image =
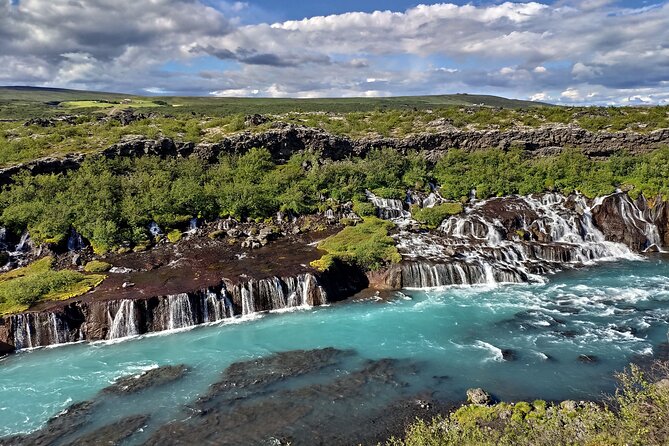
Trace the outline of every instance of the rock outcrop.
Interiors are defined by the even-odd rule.
[[[196,156],[209,162],[215,162],[221,153],[243,153],[255,147],[266,147],[278,162],[286,161],[293,153],[308,150],[320,151],[325,158],[339,160],[352,156],[364,156],[374,148],[388,147],[404,152],[415,150],[423,152],[429,160],[435,160],[451,148],[458,148],[470,151],[492,148],[508,149],[517,146],[533,156],[557,155],[564,147],[579,147],[589,156],[595,158],[605,158],[624,148],[632,153],[644,153],[669,144],[669,129],[661,129],[645,134],[630,132],[591,132],[574,126],[553,126],[530,129],[495,130],[477,131],[452,129],[433,133],[423,133],[402,138],[369,137],[357,139],[330,134],[320,129],[285,124],[279,127],[262,132],[242,132],[225,137],[220,142],[195,144],[186,142],[178,142],[168,138],[153,140],[138,136],[127,137],[123,140],[98,153],[88,156],[102,156],[110,158],[125,156],[135,157],[148,155],[189,157]],[[7,184],[11,181],[11,176],[25,169],[35,174],[60,172],[78,168],[86,156],[79,154],[72,154],[62,158],[43,158],[0,170],[0,185]]]
[[[194,292],[144,298],[100,300],[77,300],[40,311],[30,312],[0,318],[0,353],[10,353],[16,349],[28,348],[86,340],[90,341],[115,339],[147,333],[183,328],[266,311],[318,306],[348,297],[367,285],[363,274],[341,264],[341,268],[333,268],[324,273],[306,272],[289,277],[270,277],[256,280],[251,278],[239,283],[225,278],[218,287],[210,287]]]

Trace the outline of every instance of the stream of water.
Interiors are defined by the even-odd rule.
[[[33,431],[72,403],[90,399],[116,379],[164,364],[186,364],[191,372],[178,382],[114,401],[113,406],[97,411],[92,425],[114,421],[131,414],[151,413],[147,428],[131,443],[144,441],[159,425],[189,417],[183,408],[203,394],[231,364],[280,352],[330,347],[354,351],[356,360],[346,360],[332,370],[293,379],[292,388],[312,385],[320,379],[332,380],[352,374],[363,361],[394,357],[406,365],[392,371],[403,384],[374,389],[375,398],[366,401],[364,410],[377,411],[393,400],[427,394],[439,400],[459,401],[468,387],[483,387],[505,400],[532,398],[557,399],[594,399],[614,389],[613,373],[633,361],[642,361],[667,352],[669,321],[669,262],[666,257],[653,256],[641,261],[613,262],[550,276],[546,284],[525,284],[490,287],[456,287],[399,293],[388,301],[374,298],[312,309],[240,319],[179,332],[162,333],[113,342],[85,343],[24,351],[0,360],[0,436]],[[344,416],[350,408],[343,404],[329,408],[328,417]],[[290,429],[300,430],[299,420]]]

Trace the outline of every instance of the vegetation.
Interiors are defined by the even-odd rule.
[[[356,137],[374,135],[398,137],[453,128],[478,130],[487,129],[505,130],[518,127],[534,127],[550,124],[571,124],[590,130],[649,132],[656,129],[669,127],[669,107],[558,107],[488,96],[455,95],[417,97],[325,99],[272,99],[160,97],[150,98],[117,94],[52,89],[0,88],[0,167],[46,156],[60,156],[71,153],[93,153],[120,141],[124,136],[133,135],[155,138],[162,136],[193,142],[216,142],[231,134],[242,131],[262,132],[279,122],[316,127],[335,134]],[[147,116],[126,126],[106,117],[110,110],[131,108]],[[76,114],[78,119],[56,122],[52,126],[24,125],[26,119],[37,117],[54,117]],[[245,116],[263,110],[266,122],[259,125],[248,123]]]
[[[142,245],[151,240],[147,225],[154,221],[166,232],[184,229],[191,218],[200,217],[207,219],[230,216],[240,219],[264,220],[279,211],[294,215],[306,215],[353,200],[362,204],[366,189],[394,189],[407,187],[407,180],[414,184],[419,175],[424,175],[420,182],[427,183],[427,170],[416,173],[416,155],[404,157],[392,150],[373,151],[364,159],[320,163],[318,154],[296,154],[285,164],[276,166],[267,150],[255,149],[242,156],[223,155],[217,164],[209,165],[197,159],[163,159],[148,157],[138,159],[88,160],[80,169],[63,174],[32,176],[27,172],[17,175],[15,184],[0,192],[0,223],[16,234],[26,229],[37,243],[64,243],[72,227],[89,241],[97,252],[102,253],[123,245]]]
[[[16,269],[6,273],[0,274],[0,315],[24,311],[34,304],[42,300],[65,300],[85,293],[101,283],[104,279],[105,275],[87,275],[71,270],[56,271],[52,268],[53,258],[45,257],[25,267]]]
[[[618,186],[630,190],[633,196],[643,193],[646,197],[669,196],[669,148],[664,148],[645,155],[633,156],[623,152],[603,161],[592,160],[576,149],[565,150],[558,156],[530,159],[526,159],[521,149],[506,151],[498,149],[468,153],[461,150],[451,150],[438,161],[432,174],[441,187],[440,192],[443,197],[454,200],[467,198],[471,190],[475,188],[478,198],[516,194],[540,193],[548,190],[561,192],[567,194],[578,191],[589,197],[613,193]]]
[[[198,159],[164,159],[145,157],[139,159],[89,160],[78,170],[62,174],[32,176],[27,172],[16,175],[14,184],[0,192],[0,224],[17,235],[27,229],[37,243],[63,244],[73,228],[89,241],[97,252],[102,253],[123,246],[146,246],[151,243],[148,225],[154,221],[175,240],[193,217],[208,219],[231,216],[238,219],[264,220],[280,211],[289,215],[307,215],[352,202],[354,211],[363,217],[375,215],[374,207],[366,200],[365,191],[370,190],[382,196],[402,196],[407,189],[427,191],[429,182],[440,184],[442,196],[453,201],[466,200],[471,189],[476,189],[478,198],[519,193],[526,194],[553,190],[568,194],[576,190],[590,196],[612,193],[618,186],[630,191],[633,196],[642,192],[646,197],[669,196],[669,147],[646,155],[634,156],[621,153],[604,161],[591,160],[577,150],[566,150],[559,156],[526,160],[520,150],[503,151],[498,149],[469,153],[459,150],[451,150],[431,168],[421,156],[414,153],[404,156],[391,149],[374,150],[365,157],[335,162],[320,159],[318,153],[294,154],[286,164],[277,165],[267,150],[255,149],[241,156],[224,154],[216,164],[209,165]],[[443,218],[461,211],[461,205],[455,201],[431,209],[414,210],[414,216],[429,227],[437,227]]]
[[[453,215],[456,215],[464,211],[462,203],[458,202],[450,202],[437,205],[431,208],[425,208],[413,207],[411,211],[413,218],[417,221],[424,224],[431,229],[435,229],[441,224],[443,220]]]
[[[319,269],[327,269],[332,263],[336,259],[349,263],[353,263],[370,270],[375,270],[390,263],[399,263],[401,257],[392,238],[388,233],[395,225],[391,222],[368,216],[363,222],[353,226],[347,226],[339,233],[331,236],[319,243],[318,248],[327,252],[325,256],[311,265]]]
[[[109,271],[112,267],[112,265],[106,262],[98,260],[93,260],[89,262],[84,266],[84,271],[91,273],[101,273]]]
[[[430,422],[418,421],[409,428],[404,439],[390,439],[387,446],[420,446],[475,445],[479,446],[508,445],[548,446],[561,445],[660,445],[669,443],[669,367],[667,363],[658,363],[650,376],[634,365],[618,376],[620,386],[610,405],[602,405],[569,401],[558,404],[550,404],[543,401],[508,403],[499,403],[491,406],[467,405],[461,407],[446,417],[438,417]]]

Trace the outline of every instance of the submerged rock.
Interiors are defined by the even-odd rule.
[[[60,440],[75,432],[88,422],[90,416],[96,404],[91,401],[84,401],[70,406],[60,414],[50,419],[44,427],[30,434],[4,438],[0,438],[0,446],[42,446],[58,444]]]
[[[145,426],[150,417],[147,415],[134,415],[126,418],[93,431],[74,440],[71,445],[82,446],[94,446],[105,445],[114,446],[122,444],[124,440],[131,436]]]
[[[119,378],[114,384],[102,390],[103,393],[120,394],[127,394],[139,392],[148,388],[153,388],[173,382],[182,378],[186,374],[188,370],[187,366],[183,365],[171,365],[163,366],[143,372],[142,374]]]

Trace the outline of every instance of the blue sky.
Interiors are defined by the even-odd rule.
[[[562,0],[550,2],[498,2],[486,1],[438,3],[395,0],[282,1],[168,0],[141,2],[134,0],[61,1],[41,0],[0,0],[0,84],[36,85],[119,91],[148,94],[179,94],[220,96],[305,97],[382,96],[414,94],[481,93],[567,104],[669,104],[669,1],[597,0]]]

